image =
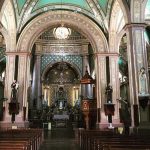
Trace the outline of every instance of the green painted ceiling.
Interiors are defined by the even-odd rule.
[[[21,11],[23,7],[26,2],[26,0],[17,0],[17,3],[19,12],[21,12]]]
[[[147,3],[145,11],[145,17],[146,19],[150,19],[150,0],[148,0]]]
[[[90,8],[86,0],[39,0],[35,6],[33,10],[34,10],[44,7],[48,5],[61,4],[59,5],[63,4],[66,4],[73,5],[83,8],[87,10],[90,10]]]
[[[109,16],[111,12],[111,8],[114,1],[115,0],[90,0],[92,1],[84,0],[13,0],[13,2],[15,10],[17,27],[18,33],[22,30],[28,21],[30,21],[42,13],[43,13],[46,11],[58,10],[62,8],[62,9],[72,11],[76,11],[74,12],[80,13],[87,16],[95,21],[100,26],[107,32],[105,25],[106,24],[102,21],[106,19],[109,23]]]
[[[107,8],[108,0],[98,0],[98,2],[103,11],[106,12],[107,10]]]

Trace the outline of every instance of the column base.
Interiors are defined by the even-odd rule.
[[[0,128],[3,129],[10,129],[15,128],[13,129],[22,128],[28,128],[29,126],[29,122],[28,121],[18,122],[13,122],[15,123],[2,121],[0,123]]]
[[[96,124],[97,126],[97,128],[102,129],[110,129],[113,128],[111,129],[118,127],[123,127],[124,126],[123,123],[121,123],[117,121],[113,121],[112,123],[105,122],[101,122]]]

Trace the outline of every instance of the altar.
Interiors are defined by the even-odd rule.
[[[69,115],[65,114],[67,115],[63,114],[59,115],[60,114],[56,114],[53,116],[53,120],[69,120]]]
[[[60,114],[62,115],[56,114],[53,116],[53,119],[55,123],[55,127],[67,127],[67,123],[69,119],[69,115],[65,114]]]

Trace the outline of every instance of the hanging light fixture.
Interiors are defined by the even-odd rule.
[[[56,28],[54,28],[53,33],[55,37],[55,38],[60,39],[68,39],[71,34],[71,29],[63,26],[62,24],[61,26],[60,26]]]
[[[53,33],[55,38],[63,40],[61,39],[68,39],[71,34],[71,29],[64,26],[64,24],[62,22],[62,11],[61,14],[61,25],[59,27],[55,28],[54,27]],[[62,9],[62,0],[61,1],[61,11]]]

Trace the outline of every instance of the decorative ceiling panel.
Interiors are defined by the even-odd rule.
[[[74,5],[78,7],[80,7],[87,10],[90,10],[90,8],[87,2],[85,1],[87,0],[39,0],[35,6],[33,10],[40,9],[38,8],[46,7],[48,5],[58,5],[59,3],[59,5],[63,4],[61,5],[65,4],[66,6],[66,4],[70,5]]]
[[[17,0],[17,2],[19,13],[20,13],[23,7],[26,2],[26,0]]]
[[[58,62],[62,61],[62,59],[66,62],[70,63],[71,64],[75,64],[82,73],[82,57],[78,55],[74,56],[70,55],[66,56],[60,55],[43,55],[41,61],[41,74],[47,66],[48,65],[51,63]]]
[[[98,0],[98,2],[103,11],[106,13],[108,4],[108,0]]]
[[[32,21],[32,19],[33,19],[42,13],[49,11],[51,11],[60,10],[60,9],[72,11],[76,13],[80,13],[84,15],[85,15],[93,20],[100,26],[101,26],[104,32],[107,33],[107,26],[109,21],[112,5],[114,1],[115,0],[13,0],[14,8],[15,8],[16,16],[17,30],[19,34],[28,22]]]

